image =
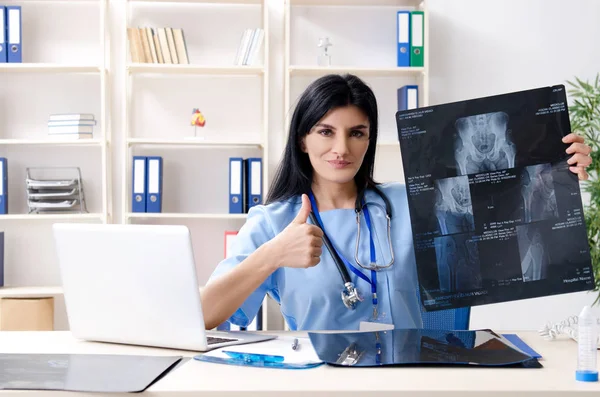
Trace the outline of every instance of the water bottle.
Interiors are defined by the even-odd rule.
[[[576,374],[576,380],[589,382],[594,381],[598,381],[597,360],[597,321],[593,314],[590,306],[585,306],[579,316],[578,323],[578,362]]]

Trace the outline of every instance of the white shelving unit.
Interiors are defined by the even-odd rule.
[[[103,222],[110,222],[111,187],[109,182],[110,166],[109,146],[111,138],[111,134],[108,113],[108,94],[110,90],[108,86],[109,43],[108,18],[108,0],[88,0],[80,3],[96,3],[98,8],[99,20],[100,63],[84,65],[80,64],[35,62],[13,63],[0,63],[0,74],[43,74],[50,78],[54,75],[92,74],[99,76],[100,84],[100,116],[98,120],[100,125],[99,138],[80,140],[63,140],[52,138],[28,138],[25,131],[23,138],[13,139],[3,139],[0,131],[0,147],[11,146],[41,146],[50,148],[60,146],[95,146],[101,149],[102,199],[102,206],[101,217]],[[60,219],[57,214],[39,215],[13,214],[0,215],[0,219]],[[97,218],[96,214],[66,214],[61,219],[84,219],[92,217]],[[27,8],[39,2],[35,0],[21,0],[15,3],[22,5],[22,13],[27,13]],[[44,4],[65,3],[60,0],[45,0]],[[9,4],[13,1],[7,0]]]
[[[61,286],[49,287],[42,287],[5,287],[0,289],[0,298],[25,298],[44,297],[48,297],[59,296],[63,294],[63,290]]]
[[[122,130],[125,134],[125,143],[122,174],[123,180],[122,212],[125,222],[140,216],[130,212],[131,204],[131,162],[134,149],[144,146],[166,147],[170,146],[200,149],[234,149],[242,147],[253,147],[262,149],[263,167],[263,192],[266,193],[268,186],[268,85],[269,78],[268,69],[269,40],[268,12],[265,0],[127,0],[125,13],[126,27],[131,27],[132,19],[131,5],[159,3],[172,3],[206,5],[216,6],[221,5],[260,5],[262,9],[262,27],[266,33],[263,44],[263,61],[261,66],[239,66],[231,64],[224,64],[219,66],[192,64],[165,64],[131,63],[127,35],[127,30],[123,32],[122,40],[126,43],[124,56],[127,81],[123,99],[125,117]],[[131,132],[133,128],[131,117],[133,96],[131,78],[137,75],[148,75],[167,78],[171,75],[216,76],[256,76],[262,79],[262,131],[260,141],[226,141],[183,139],[149,138],[132,137]],[[170,217],[189,218],[202,218],[204,214],[174,214]]]
[[[104,139],[91,139],[79,140],[39,139],[0,139],[0,145],[10,145],[33,146],[101,146],[105,144]]]
[[[219,183],[218,176],[225,180],[228,175],[228,168],[220,169],[223,159],[230,157],[245,157],[249,153],[262,157],[263,198],[268,191],[269,145],[268,133],[269,129],[268,109],[269,99],[269,31],[267,0],[126,0],[124,13],[126,25],[122,33],[125,81],[122,97],[124,118],[121,128],[123,136],[121,223],[139,223],[184,224],[190,227],[200,282],[210,274],[223,255],[224,230],[235,230],[242,226],[247,214],[228,214],[228,182]],[[205,82],[212,86],[205,91],[203,85],[197,95],[199,103],[215,93],[215,88],[223,87],[219,94],[220,114],[207,114],[200,106],[208,125],[235,126],[237,109],[229,107],[229,102],[222,99],[229,95],[233,99],[240,94],[236,85],[238,81],[258,90],[252,92],[262,96],[262,100],[245,104],[260,113],[244,128],[257,133],[250,138],[245,131],[234,128],[200,139],[183,136],[182,131],[187,128],[192,135],[191,111],[197,104],[183,97],[195,88],[187,86],[179,92],[169,82],[180,85],[183,78],[194,86],[196,80]],[[183,29],[190,64],[131,63],[127,27],[170,27]],[[132,161],[134,155],[163,155],[163,213],[131,213]],[[262,28],[265,33],[259,58],[254,65],[234,66],[234,56],[245,28]],[[178,192],[171,192],[167,187],[170,179],[185,178],[193,185],[205,178],[188,167],[206,167],[208,172],[217,175],[206,189],[216,189],[206,201],[223,201],[217,212],[204,202],[202,188],[186,190],[181,179],[177,186],[171,185]],[[182,105],[187,114],[172,122],[172,128],[159,127],[156,123],[141,123],[135,114],[148,114],[147,104],[160,103],[165,114],[172,112],[183,115]],[[185,200],[198,192],[198,205],[177,203],[172,197],[179,196]],[[214,15],[215,19],[222,18],[221,11],[232,18],[221,24],[209,19],[206,15]],[[219,43],[231,46],[223,50],[208,43],[218,36]],[[218,167],[210,166],[210,159],[219,159]],[[169,170],[184,169],[185,177]],[[147,115],[153,120],[159,120],[157,114]],[[263,322],[267,323],[267,309],[263,313]],[[198,128],[198,133],[203,134],[206,129]],[[206,26],[196,18],[204,18]],[[203,237],[210,238],[206,243]]]
[[[180,74],[213,75],[256,75],[260,76],[264,74],[265,70],[263,67],[243,66],[229,66],[215,67],[209,66],[184,64],[180,65],[164,64],[133,64],[127,66],[128,72],[131,74],[151,73],[168,74]]]
[[[245,142],[209,141],[209,142],[190,140],[178,140],[156,139],[132,138],[127,140],[129,146],[145,145],[160,146],[179,146],[196,147],[205,149],[228,148],[230,149],[235,148],[242,148],[246,147],[255,148],[263,148],[265,147],[263,142]]]
[[[247,216],[246,214],[220,214],[198,213],[128,213],[127,216],[130,219],[138,218],[139,219],[208,219],[236,220],[245,220]]]
[[[2,63],[1,72],[8,73],[101,73],[103,69],[103,66],[91,65],[76,65],[62,64],[40,63]]]
[[[424,72],[425,68],[421,67],[404,67],[388,68],[384,67],[380,68],[331,66],[332,67],[306,66],[290,66],[288,68],[288,72],[290,76],[320,76],[325,73],[334,73],[338,74],[351,73],[364,76],[386,76],[419,75]]]
[[[353,74],[365,80],[373,89],[378,100],[380,124],[375,178],[380,181],[402,180],[402,175],[387,170],[401,168],[401,163],[390,164],[388,155],[392,154],[395,160],[399,158],[399,144],[395,130],[394,114],[397,109],[395,89],[407,84],[419,84],[419,107],[429,105],[429,24],[426,0],[285,0],[284,23],[285,44],[284,55],[284,92],[285,130],[287,134],[295,102],[300,93],[298,85],[304,87],[318,77],[328,74]],[[425,58],[423,67],[396,67],[396,14],[397,10],[425,10],[424,22],[425,36]],[[332,64],[327,67],[317,66],[318,41],[307,43],[312,37],[313,33],[327,36],[331,41]],[[369,31],[371,43],[381,46],[364,56],[360,50],[368,51],[371,46],[364,43],[352,42],[356,37],[339,37],[344,27],[348,33],[353,30],[357,32]],[[322,27],[319,22],[325,23],[326,18],[319,19],[319,13],[323,11],[332,18],[332,9],[336,10],[336,22]],[[310,30],[302,22],[302,17],[306,19],[311,18]],[[293,16],[300,10],[300,21],[296,21]],[[378,177],[377,172],[378,168],[382,169],[384,176]],[[375,12],[380,14],[360,15],[366,11]],[[375,52],[381,48],[385,48],[385,54]],[[385,16],[385,20],[375,25],[375,21],[380,22],[380,16]],[[299,26],[307,29],[300,32],[295,31]],[[306,52],[310,47],[311,55],[307,57]],[[306,63],[306,59],[315,61],[311,64]],[[299,44],[300,49],[294,48],[294,43]],[[296,35],[300,35],[301,39],[295,39]],[[366,22],[374,25],[364,26]],[[383,36],[375,36],[381,32]],[[346,56],[336,56],[341,53]],[[295,85],[295,80],[301,82]]]
[[[0,230],[5,230],[5,287],[0,288],[0,297],[29,297],[62,295],[61,286],[42,286],[43,280],[52,280],[59,284],[58,268],[54,254],[35,249],[38,243],[44,248],[52,249],[51,223],[56,222],[111,222],[110,140],[111,136],[108,107],[109,83],[109,55],[108,0],[92,0],[73,2],[66,2],[59,0],[46,0],[42,2],[34,0],[6,0],[4,5],[20,5],[22,9],[23,63],[0,63],[0,79],[8,79],[13,85],[20,78],[26,85],[32,78],[45,82],[59,79],[66,82],[60,95],[67,95],[70,89],[69,80],[85,74],[98,79],[99,114],[95,114],[99,127],[95,131],[96,138],[83,140],[60,140],[44,136],[45,124],[40,128],[38,124],[30,130],[11,126],[11,121],[5,121],[0,128],[0,156],[8,158],[9,192],[9,213],[0,217]],[[74,153],[83,149],[99,155],[99,161],[91,160],[87,163],[94,175],[82,174],[88,213],[65,213],[27,214],[27,207],[22,201],[24,197],[18,188],[25,181],[20,179],[29,164],[54,166],[53,154],[59,149],[63,152]],[[73,38],[80,43],[87,39],[98,40],[98,53],[93,53],[94,61],[71,62],[68,57],[56,56],[49,48],[61,50],[54,42],[49,45],[38,45],[57,33],[47,31],[41,8],[59,6],[63,11],[68,7],[81,7],[84,18],[93,14],[98,24],[98,34],[89,32],[89,36]],[[17,98],[10,106],[17,111],[11,120],[21,123],[30,101]],[[51,105],[54,113],[80,112]],[[97,192],[92,209],[89,205],[90,190]],[[67,17],[60,22],[68,24],[75,19]],[[49,22],[55,28],[60,29],[55,22]],[[45,61],[54,58],[57,62]],[[10,91],[2,93],[10,96]],[[33,30],[33,24],[39,25]],[[56,308],[59,312],[65,308]],[[66,324],[58,324],[59,328]]]
[[[103,221],[105,218],[105,214],[101,213],[75,213],[71,214],[63,213],[58,214],[11,214],[2,216],[2,220],[11,221],[33,221],[38,220],[53,221],[57,221],[64,222],[62,221],[85,220],[98,220]]]

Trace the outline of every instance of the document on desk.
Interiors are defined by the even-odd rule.
[[[274,368],[303,369],[310,368],[323,364],[313,347],[309,338],[305,337],[303,338],[285,337],[280,336],[276,339],[255,343],[223,347],[194,357],[196,360],[215,363],[234,365],[267,367]],[[296,349],[293,348],[295,338],[297,340]]]
[[[49,390],[91,392],[141,392],[170,371],[182,358],[181,356],[145,356],[123,355],[79,354],[0,354],[0,389],[11,390]]]
[[[594,281],[578,176],[569,170],[567,146],[561,139],[571,132],[565,89],[563,85],[548,87],[397,112],[396,119],[407,192],[421,300],[427,311],[472,306],[594,289]]]

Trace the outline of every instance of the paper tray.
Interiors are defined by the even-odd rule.
[[[38,180],[27,178],[26,181],[26,185],[27,189],[54,189],[75,188],[78,186],[78,182],[76,179],[64,180]]]
[[[69,191],[63,191],[43,189],[44,190],[29,192],[28,190],[28,198],[31,200],[58,199],[68,198],[73,196],[77,196],[79,194],[79,190],[77,187]]]
[[[52,201],[35,201],[29,200],[28,203],[29,207],[35,209],[70,209],[78,205],[78,200],[74,200]]]

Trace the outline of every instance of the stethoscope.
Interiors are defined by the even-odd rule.
[[[312,192],[310,192],[309,197],[311,204],[311,209],[310,218],[312,222],[323,230],[323,242],[330,253],[342,278],[344,285],[341,296],[344,305],[351,310],[355,309],[357,304],[363,300],[351,279],[347,269],[348,268],[359,277],[369,283],[371,287],[373,306],[373,315],[376,320],[377,316],[377,282],[376,277],[377,271],[391,267],[394,262],[394,255],[391,237],[391,224],[392,212],[390,203],[385,194],[375,187],[372,188],[384,202],[387,221],[387,236],[390,254],[390,261],[384,265],[378,265],[376,262],[376,252],[373,237],[372,227],[370,214],[366,203],[364,199],[364,192],[358,195],[355,204],[355,209],[357,228],[357,234],[355,244],[355,260],[359,267],[372,271],[370,279],[354,266],[333,246],[326,233]],[[362,264],[358,257],[359,244],[360,240],[361,213],[364,213],[365,221],[369,231],[370,253],[370,264],[366,265]],[[379,203],[370,203],[370,205],[375,205],[381,207]]]

